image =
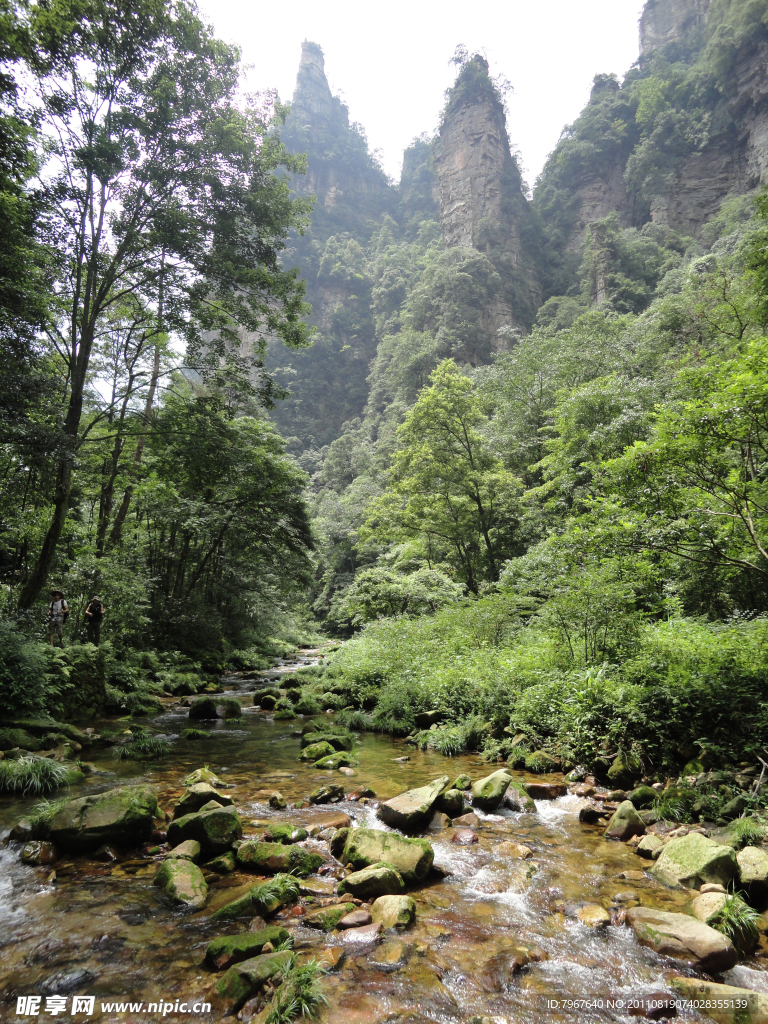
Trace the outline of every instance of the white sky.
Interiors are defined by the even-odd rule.
[[[615,72],[621,77],[638,57],[638,22],[643,0],[390,0],[373,4],[348,0],[291,0],[285,4],[262,0],[198,0],[204,18],[214,25],[218,37],[241,46],[244,64],[254,65],[246,82],[248,92],[277,87],[282,100],[291,99],[303,38],[322,46],[330,86],[349,106],[351,120],[364,125],[371,149],[379,149],[385,170],[398,179],[404,149],[417,134],[435,131],[444,91],[452,83],[456,70],[448,63],[458,43],[485,52],[494,75],[502,73],[515,88],[508,98],[510,142],[520,150],[525,175],[531,186],[565,125],[573,121],[587,100],[594,74]]]

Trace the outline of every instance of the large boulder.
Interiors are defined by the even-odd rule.
[[[647,828],[630,800],[624,800],[618,807],[612,816],[604,834],[607,838],[625,841],[635,836],[641,836],[645,834]]]
[[[444,813],[450,818],[460,817],[464,813],[465,805],[464,793],[457,789],[451,788],[440,795],[435,804],[436,809]]]
[[[326,742],[336,751],[351,751],[354,743],[354,735],[350,732],[328,732],[320,731],[306,734],[301,739],[302,750],[313,743]]]
[[[730,939],[706,924],[689,915],[673,913],[642,907],[634,907],[627,910],[627,922],[633,929],[641,945],[648,946],[659,954],[687,960],[695,967],[712,974],[730,969],[737,962],[737,953]]]
[[[641,786],[629,793],[628,798],[637,810],[653,808],[659,796],[658,792],[649,786]]]
[[[235,856],[240,869],[260,874],[288,873],[305,878],[314,873],[325,862],[325,858],[320,854],[312,852],[296,845],[285,846],[274,842],[249,841],[240,845]]]
[[[659,857],[664,847],[664,843],[660,837],[653,833],[647,833],[641,840],[635,849],[635,852],[642,857],[655,860]]]
[[[218,992],[225,1004],[227,1016],[232,1016],[240,1010],[247,1000],[258,993],[269,980],[289,966],[293,955],[289,949],[260,955],[236,964],[229,968],[217,984]]]
[[[313,762],[327,756],[331,756],[335,754],[336,750],[331,744],[326,741],[311,743],[304,748],[300,755],[300,760]]]
[[[188,840],[171,849],[165,858],[178,859],[186,859],[194,862],[200,858],[202,852],[200,843],[194,840]]]
[[[714,892],[705,892],[696,897],[693,901],[691,907],[694,916],[699,920],[708,924],[712,919],[717,917],[724,907],[727,897],[726,893]]]
[[[307,800],[311,803],[316,805],[344,799],[344,789],[343,785],[333,783],[329,783],[321,786],[308,795]]]
[[[403,893],[405,886],[401,875],[393,866],[383,863],[379,863],[351,873],[339,882],[337,890],[339,896],[347,894],[366,901],[389,895],[399,895]]]
[[[508,769],[501,769],[474,783],[471,790],[473,805],[485,811],[493,811],[501,804],[512,779]]]
[[[167,829],[168,842],[174,846],[192,838],[200,843],[203,855],[214,856],[231,847],[234,842],[242,837],[242,823],[234,807],[215,806],[210,809],[203,809],[193,814],[189,814],[171,822]]]
[[[650,870],[657,879],[667,885],[698,889],[705,883],[718,883],[726,886],[738,873],[738,866],[733,848],[726,846],[719,846],[711,840],[698,833],[690,833],[684,836],[670,840],[665,846],[655,864]]]
[[[419,838],[406,838],[397,834],[364,828],[338,830],[331,841],[331,851],[342,863],[351,865],[355,871],[383,861],[391,865],[398,871],[406,885],[417,885],[425,879],[431,868],[434,860],[434,850],[427,840]]]
[[[529,796],[525,788],[525,784],[516,779],[512,778],[504,794],[502,802],[504,806],[514,811],[521,813],[535,813],[536,807],[533,798]]]
[[[283,943],[290,938],[290,934],[283,926],[270,926],[259,931],[219,937],[210,942],[206,950],[206,960],[209,965],[218,969],[227,968],[235,963],[244,961],[261,954],[265,944],[270,943],[274,946]]]
[[[192,720],[213,720],[218,718],[216,701],[211,697],[202,696],[196,699],[192,702],[189,708],[188,717]]]
[[[449,776],[443,776],[424,786],[407,791],[381,804],[376,816],[390,826],[405,832],[414,832],[425,826],[431,816],[433,806],[440,795],[448,786],[450,782]]]
[[[415,920],[416,912],[416,904],[412,897],[403,895],[383,895],[376,899],[371,908],[371,915],[373,922],[380,923],[384,930],[399,927],[407,927]]]
[[[48,821],[45,829],[47,837],[60,849],[71,852],[80,852],[99,847],[104,843],[135,847],[150,837],[153,826],[153,819],[158,811],[156,791],[151,785],[119,787],[102,793],[68,801],[57,809]]]
[[[679,976],[671,979],[670,986],[679,998],[706,1006],[706,1017],[713,1020],[718,1024],[768,1024],[768,995],[747,989],[729,986],[699,979]]]
[[[764,896],[768,888],[768,852],[752,846],[747,846],[736,854],[740,881],[750,894],[756,896]]]
[[[231,806],[233,802],[232,797],[218,792],[211,784],[204,782],[199,782],[188,787],[174,806],[173,818],[176,819],[199,810],[210,801],[214,800],[223,806]]]
[[[199,909],[205,906],[208,894],[208,887],[201,870],[190,860],[182,858],[169,858],[162,863],[154,879],[154,884],[163,890],[164,894],[175,903],[194,909]]]

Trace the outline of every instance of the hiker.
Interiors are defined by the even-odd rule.
[[[48,611],[50,642],[54,647],[54,636],[58,634],[61,646],[63,649],[63,627],[69,612],[69,608],[62,591],[55,589],[51,591],[52,600],[49,605]]]
[[[100,597],[94,595],[91,599],[85,611],[87,634],[88,641],[99,647],[101,623],[105,613],[105,609]]]

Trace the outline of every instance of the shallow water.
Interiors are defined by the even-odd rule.
[[[375,947],[355,948],[349,933],[324,936],[292,922],[297,949],[318,954],[329,948],[342,955],[326,983],[329,1006],[320,1019],[338,1024],[468,1022],[476,1015],[503,1022],[632,1020],[605,1003],[665,989],[667,978],[687,971],[682,963],[663,959],[638,945],[631,930],[618,924],[596,932],[561,913],[564,904],[588,902],[619,910],[631,890],[642,905],[684,911],[692,894],[664,889],[647,876],[629,881],[617,876],[648,865],[623,844],[604,841],[599,829],[579,825],[571,796],[538,803],[536,814],[482,815],[478,843],[466,848],[449,842],[454,830],[431,835],[438,864],[452,873],[412,893],[417,902],[417,923],[402,934],[388,933]],[[200,965],[210,938],[246,926],[211,927],[210,913],[235,895],[232,890],[254,879],[237,873],[211,883],[208,908],[192,915],[168,908],[151,882],[162,857],[130,852],[114,866],[84,857],[60,859],[52,868],[29,868],[19,861],[20,843],[0,847],[0,1015],[9,1022],[34,1019],[16,1013],[16,996],[43,995],[40,1019],[54,1019],[44,1011],[46,994],[96,996],[94,1017],[61,1015],[60,1019],[132,1022],[220,1020],[224,1012],[214,992],[216,977]],[[148,764],[116,760],[109,748],[94,751],[95,769],[77,795],[140,778],[157,786],[162,808],[171,810],[188,772],[207,763],[228,786],[245,824],[245,837],[257,831],[246,823],[270,817],[308,824],[343,809],[361,824],[381,828],[372,807],[352,802],[301,810],[271,811],[265,801],[276,788],[291,804],[325,781],[343,781],[348,791],[364,783],[383,799],[444,774],[468,773],[475,779],[492,771],[474,755],[446,759],[434,752],[419,753],[401,741],[374,735],[363,735],[355,777],[317,771],[298,763],[300,720],[278,723],[252,706],[251,692],[263,685],[252,679],[225,679],[228,695],[244,698],[243,719],[213,724],[207,741],[175,742],[171,753]],[[210,1015],[99,1010],[105,1002],[178,1002],[211,1002]],[[752,958],[722,980],[768,992],[768,975],[760,958]],[[177,705],[149,721],[152,730],[173,739],[189,724],[186,709]],[[0,832],[13,824],[34,802],[1,798]],[[507,860],[496,851],[505,839],[525,843],[535,854],[529,861]],[[514,974],[510,965],[522,947],[532,962]],[[598,1001],[596,1006],[569,1006],[567,1000]],[[277,671],[291,671],[297,663],[289,661]]]

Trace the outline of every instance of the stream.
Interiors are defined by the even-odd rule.
[[[586,902],[603,905],[619,923],[622,908],[639,905],[685,912],[694,893],[664,888],[642,870],[649,865],[623,843],[604,841],[601,829],[580,824],[571,795],[536,803],[536,813],[479,814],[478,842],[467,847],[450,842],[455,829],[428,834],[444,877],[434,874],[425,887],[411,893],[417,904],[417,921],[404,932],[386,932],[376,944],[356,944],[350,932],[325,934],[302,927],[300,917],[285,916],[301,955],[323,955],[333,967],[324,984],[329,1005],[319,1019],[337,1024],[468,1022],[482,1018],[503,1022],[631,1020],[616,1003],[667,989],[666,978],[687,972],[685,965],[659,956],[638,944],[631,929],[618,923],[599,930],[586,927],[572,916],[573,906]],[[171,1010],[164,1015],[99,1009],[106,1002],[211,1002],[212,1010],[194,1019],[220,1020],[224,1012],[215,992],[216,975],[201,965],[207,943],[217,935],[246,929],[246,924],[212,926],[210,913],[246,890],[254,878],[237,872],[211,879],[208,907],[194,915],[171,908],[151,882],[164,853],[128,851],[115,864],[66,855],[49,867],[28,867],[19,860],[21,843],[0,844],[0,1013],[7,1022],[34,1019],[16,1012],[17,996],[85,993],[96,997],[94,1016],[62,1014],[60,1019],[114,1021],[189,1021],[192,1015]],[[140,779],[156,786],[162,809],[170,810],[183,791],[182,778],[207,763],[228,788],[243,821],[245,838],[257,834],[250,822],[269,818],[312,826],[343,810],[358,824],[381,829],[373,803],[344,802],[299,810],[290,806],[325,781],[343,781],[347,791],[366,784],[383,800],[442,775],[467,773],[475,780],[495,770],[473,755],[445,758],[433,751],[420,752],[399,739],[366,733],[361,737],[354,779],[299,764],[299,729],[308,719],[277,721],[252,705],[252,692],[265,684],[251,678],[224,678],[225,695],[242,699],[243,718],[212,723],[208,740],[174,743],[172,752],[148,763],[116,760],[111,748],[97,748],[89,757],[96,769],[73,794],[77,796]],[[759,953],[719,979],[768,993],[768,970]],[[152,731],[174,740],[190,724],[186,709],[178,700],[147,722]],[[0,830],[3,834],[38,801],[1,797]],[[320,652],[302,652],[262,675],[268,678],[317,661]],[[530,846],[533,857],[513,861],[498,849],[510,840]],[[288,810],[272,811],[266,800],[277,789],[288,802]],[[305,845],[327,852],[327,843],[309,838]],[[529,963],[515,970],[521,947]],[[562,781],[562,776],[536,776],[536,781]],[[39,1019],[50,1020],[44,997]],[[685,1009],[681,1019],[705,1020]]]

